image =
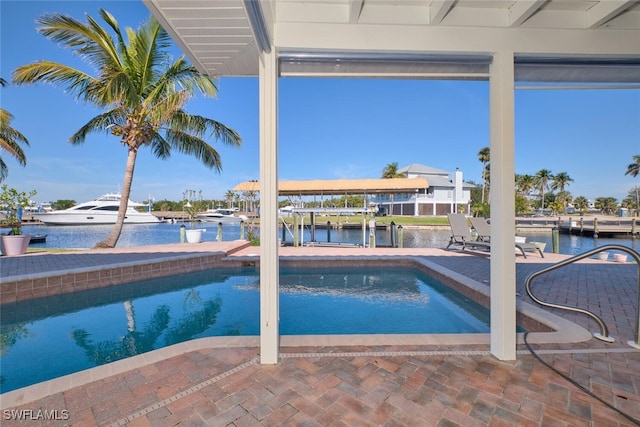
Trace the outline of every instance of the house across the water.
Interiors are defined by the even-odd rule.
[[[471,200],[471,189],[474,185],[463,181],[463,172],[457,169],[453,173],[420,164],[412,164],[397,171],[408,178],[422,178],[426,180],[428,187],[409,193],[382,194],[376,196],[375,201],[386,213],[396,215],[423,216],[444,215],[455,212],[463,212],[468,213]]]
[[[388,179],[353,179],[282,181],[278,183],[278,196],[299,197],[320,196],[321,208],[324,196],[362,195],[367,202],[364,208],[377,207],[378,214],[418,216],[444,215],[455,212],[469,212],[470,190],[475,185],[463,182],[462,173],[459,169],[452,173],[418,164],[413,164],[399,170],[405,177]],[[232,191],[239,192],[259,192],[259,184],[256,180],[238,184]],[[301,202],[297,207],[304,207]]]

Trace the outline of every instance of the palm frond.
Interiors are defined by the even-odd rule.
[[[130,56],[135,59],[135,69],[140,70],[139,79],[139,91],[138,96],[147,98],[148,94],[153,88],[159,77],[156,70],[163,61],[162,51],[158,50],[158,38],[161,38],[164,31],[160,25],[154,20],[150,20],[136,33],[130,34]]]
[[[120,108],[116,108],[101,114],[92,118],[69,138],[69,142],[74,145],[78,145],[84,143],[88,134],[98,132],[117,135],[118,128],[124,126],[127,117],[126,113],[127,112]]]
[[[161,134],[157,132],[154,132],[149,143],[151,147],[152,153],[155,157],[162,159],[166,159],[170,157],[171,151],[171,146],[167,140],[163,138]]]
[[[8,111],[0,108],[0,149],[14,157],[22,166],[26,165],[26,156],[20,144],[29,145],[29,142],[24,135],[10,125],[10,123],[13,117]]]
[[[37,30],[49,39],[67,47],[71,48],[79,55],[90,65],[96,65],[100,68],[109,62],[120,63],[118,53],[109,34],[90,16],[87,16],[87,25],[71,17],[59,14],[47,14],[36,21],[42,26]]]
[[[0,182],[5,180],[4,179],[8,176],[8,167],[4,160],[0,157]]]
[[[211,146],[203,140],[187,133],[178,130],[170,129],[165,132],[166,134],[165,138],[172,148],[184,154],[191,155],[201,161],[205,166],[218,172],[222,171],[222,163],[218,152]]]
[[[192,133],[203,138],[208,135],[225,144],[231,146],[240,146],[242,142],[240,135],[236,131],[217,121],[212,119],[197,115],[191,115],[181,110],[174,114],[169,124],[172,129],[181,129],[185,132]]]
[[[6,135],[0,133],[0,150],[7,153],[16,159],[21,166],[26,166],[26,155],[24,151],[21,146],[16,143],[16,141],[10,138],[6,138]]]
[[[121,69],[127,63],[127,51],[126,44],[123,37],[118,23],[114,16],[105,10],[101,8],[100,10],[100,14],[104,21],[109,25],[116,35],[117,43],[117,48],[115,43],[113,47],[114,52],[118,52],[117,58]],[[99,32],[100,34],[104,34],[105,38],[111,39],[107,33],[103,31],[102,27],[92,20],[94,24],[95,31]]]
[[[216,97],[218,90],[216,80],[207,75],[201,73],[193,66],[188,63],[184,57],[181,57],[175,61],[165,74],[173,83],[182,88],[192,91],[198,91],[205,96]]]
[[[49,61],[40,61],[30,64],[17,67],[13,73],[13,82],[17,84],[48,83],[58,86],[64,86],[68,91],[79,99],[88,100],[92,99],[94,92],[92,86],[97,82],[92,76],[80,70],[61,64]]]
[[[156,129],[169,126],[175,114],[181,111],[183,107],[193,95],[186,91],[180,91],[178,92],[168,93],[164,98],[154,98],[148,97],[143,101],[140,109],[143,113],[145,117],[152,125]]]

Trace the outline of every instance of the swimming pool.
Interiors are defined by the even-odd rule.
[[[196,338],[214,336],[259,335],[259,273],[254,267],[210,270],[3,305],[0,315],[1,332],[0,363],[2,367],[0,391],[5,392],[50,379]],[[367,268],[281,268],[280,273],[280,331],[282,335],[488,333],[489,329],[489,313],[484,307],[461,295],[419,269],[392,267]]]

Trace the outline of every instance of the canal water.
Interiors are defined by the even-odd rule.
[[[95,225],[85,226],[61,226],[27,225],[23,227],[24,234],[46,234],[46,243],[30,244],[31,248],[62,248],[83,249],[92,247],[108,235],[112,227]],[[180,229],[183,224],[160,223],[155,224],[125,225],[117,247],[123,247],[176,243],[180,242]],[[559,253],[574,255],[582,253],[599,246],[610,244],[619,244],[640,251],[640,238],[623,237],[619,238],[596,238],[583,236],[560,234],[559,245]],[[425,247],[446,248],[450,234],[449,226],[440,228],[403,229],[403,247]],[[326,229],[316,229],[315,234],[315,242],[362,244],[362,230],[331,230],[329,235]],[[546,242],[546,252],[552,252],[552,236],[550,231],[522,232],[518,234],[527,238],[528,242]],[[248,224],[242,230],[240,224],[223,224],[222,229],[222,240],[227,241],[240,239],[243,230],[245,237],[249,228]],[[203,241],[216,241],[218,237],[218,225],[214,223],[198,224],[197,228],[207,229],[203,234]],[[376,246],[391,246],[391,234],[389,230],[378,229],[375,234]],[[284,243],[291,243],[293,239],[291,234],[285,229],[284,236]],[[311,241],[310,230],[305,230],[302,242],[307,243]],[[369,244],[369,231],[366,235],[366,243]],[[281,241],[284,234],[280,233]],[[188,228],[191,224],[185,224]]]

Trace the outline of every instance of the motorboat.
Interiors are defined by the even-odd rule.
[[[199,214],[194,218],[197,220],[203,222],[226,223],[238,223],[241,221],[245,221],[249,218],[243,215],[236,215],[238,208],[230,208],[228,209],[220,208],[217,209],[207,209],[206,211]]]
[[[52,210],[48,212],[40,213],[34,213],[33,217],[38,220],[47,225],[67,225],[116,224],[121,197],[120,193],[107,193],[91,201],[81,203],[67,209],[61,210]],[[129,199],[124,224],[136,224],[157,223],[161,221],[148,211],[141,212],[135,209],[137,207],[148,207],[148,205],[134,202]]]

